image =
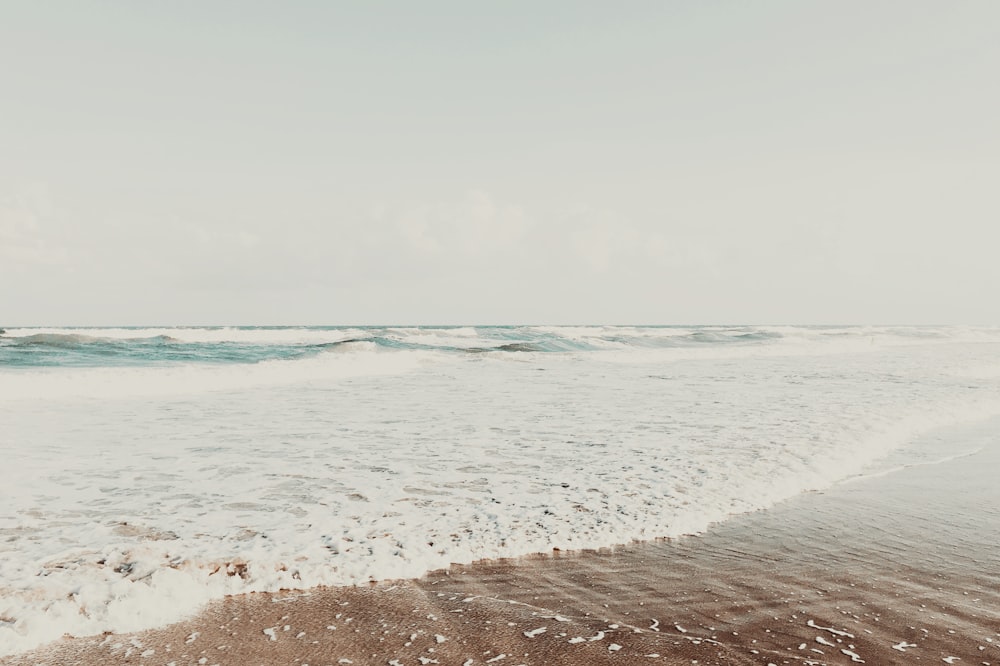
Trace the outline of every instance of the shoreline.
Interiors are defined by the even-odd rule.
[[[987,425],[946,431],[944,437],[983,440],[976,452],[849,481],[820,492],[803,494],[762,511],[736,516],[697,536],[631,544],[598,551],[557,552],[509,560],[490,560],[429,573],[420,579],[379,583],[372,586],[240,595],[212,603],[195,617],[164,628],[130,634],[65,639],[33,651],[0,659],[3,664],[205,664],[434,664],[692,664],[845,664],[944,663],[1000,665],[1000,491],[990,470],[1000,469],[1000,444]]]

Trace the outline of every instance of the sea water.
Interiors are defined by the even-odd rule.
[[[413,577],[451,563],[698,533],[734,514],[763,508],[792,495],[941,454],[906,445],[931,428],[1000,415],[1000,329],[944,327],[746,327],[403,327],[7,329],[0,342],[0,655],[23,651],[63,636],[143,629],[175,621],[224,594]]]

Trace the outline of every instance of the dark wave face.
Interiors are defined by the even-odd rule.
[[[155,335],[147,337],[120,338],[68,333],[41,333],[15,337],[12,330],[0,338],[0,366],[69,366],[82,367],[105,366],[135,366],[182,363],[254,363],[267,360],[290,359],[317,353],[323,349],[305,345],[263,345],[232,341],[207,342],[192,342],[166,335]]]

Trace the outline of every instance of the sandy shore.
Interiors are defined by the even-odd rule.
[[[163,629],[135,634],[70,639],[3,662],[10,664],[310,664],[468,665],[621,664],[1000,664],[1000,437],[985,437],[982,428],[976,433],[982,448],[974,454],[845,484],[824,492],[801,496],[767,511],[735,518],[698,537],[635,544],[608,551],[563,553],[453,567],[414,581],[387,582],[364,588],[336,588],[234,597],[215,603],[195,618]]]

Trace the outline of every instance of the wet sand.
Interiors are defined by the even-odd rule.
[[[936,464],[916,466],[797,497],[771,509],[731,519],[700,536],[671,541],[638,543],[606,551],[562,553],[452,567],[413,581],[384,582],[373,586],[237,596],[213,604],[197,617],[162,629],[134,634],[68,639],[3,663],[21,664],[305,664],[460,665],[629,664],[1000,664],[1000,435],[995,422],[976,431],[979,452]],[[956,431],[935,437],[965,437]]]

